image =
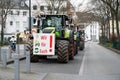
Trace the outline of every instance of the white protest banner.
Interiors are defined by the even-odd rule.
[[[35,33],[34,36],[33,49],[33,54],[36,55],[54,55],[55,53],[55,35],[53,34],[43,34]]]

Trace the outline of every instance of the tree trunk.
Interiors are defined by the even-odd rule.
[[[105,28],[105,24],[104,17],[102,20],[102,24],[103,36],[105,36],[105,30],[106,32]]]
[[[4,23],[3,12],[3,8],[2,11],[2,15],[1,16],[2,20],[1,33],[1,45],[3,45],[4,35]]]
[[[114,16],[112,11],[111,11],[112,23],[112,36],[115,36],[114,29]]]
[[[110,21],[109,23],[110,19],[108,22],[108,29],[109,39],[109,41],[111,37],[110,30]]]
[[[106,25],[106,29],[107,33],[106,34],[108,35],[106,35],[109,40],[110,38],[110,29],[109,20],[107,20]]]
[[[102,36],[104,36],[104,27],[105,26],[101,25],[102,32]]]
[[[120,37],[119,31],[119,27],[118,18],[118,12],[115,13],[116,27],[117,37]]]

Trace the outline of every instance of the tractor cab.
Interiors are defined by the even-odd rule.
[[[65,22],[69,22],[69,17],[65,15],[41,15],[42,23],[42,24],[41,28],[43,33],[56,33],[54,34],[58,37],[62,37],[63,35],[63,30],[67,27],[67,23]]]
[[[63,36],[63,30],[67,27],[69,26],[67,25],[71,23],[69,22],[71,22],[69,17],[65,15],[41,15],[40,17],[36,17],[33,22],[34,22],[34,26],[33,24],[34,27],[35,25],[38,30],[37,29],[38,33],[40,29],[43,33],[55,33],[56,36],[61,37]]]

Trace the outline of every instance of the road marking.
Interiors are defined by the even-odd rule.
[[[39,78],[35,80],[44,80],[48,75],[48,73],[43,73],[41,77],[37,77]]]
[[[79,75],[82,76],[83,74],[85,63],[86,53],[85,51],[83,58],[81,66],[79,71]],[[88,47],[88,46],[87,45],[87,47]]]

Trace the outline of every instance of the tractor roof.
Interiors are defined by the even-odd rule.
[[[41,17],[61,17],[67,20],[71,19],[70,18],[69,16],[62,14],[44,14],[46,15],[41,15]]]
[[[69,17],[67,15],[61,14],[44,14],[46,15],[41,15],[42,17],[49,16],[56,16],[61,17],[62,16]]]

